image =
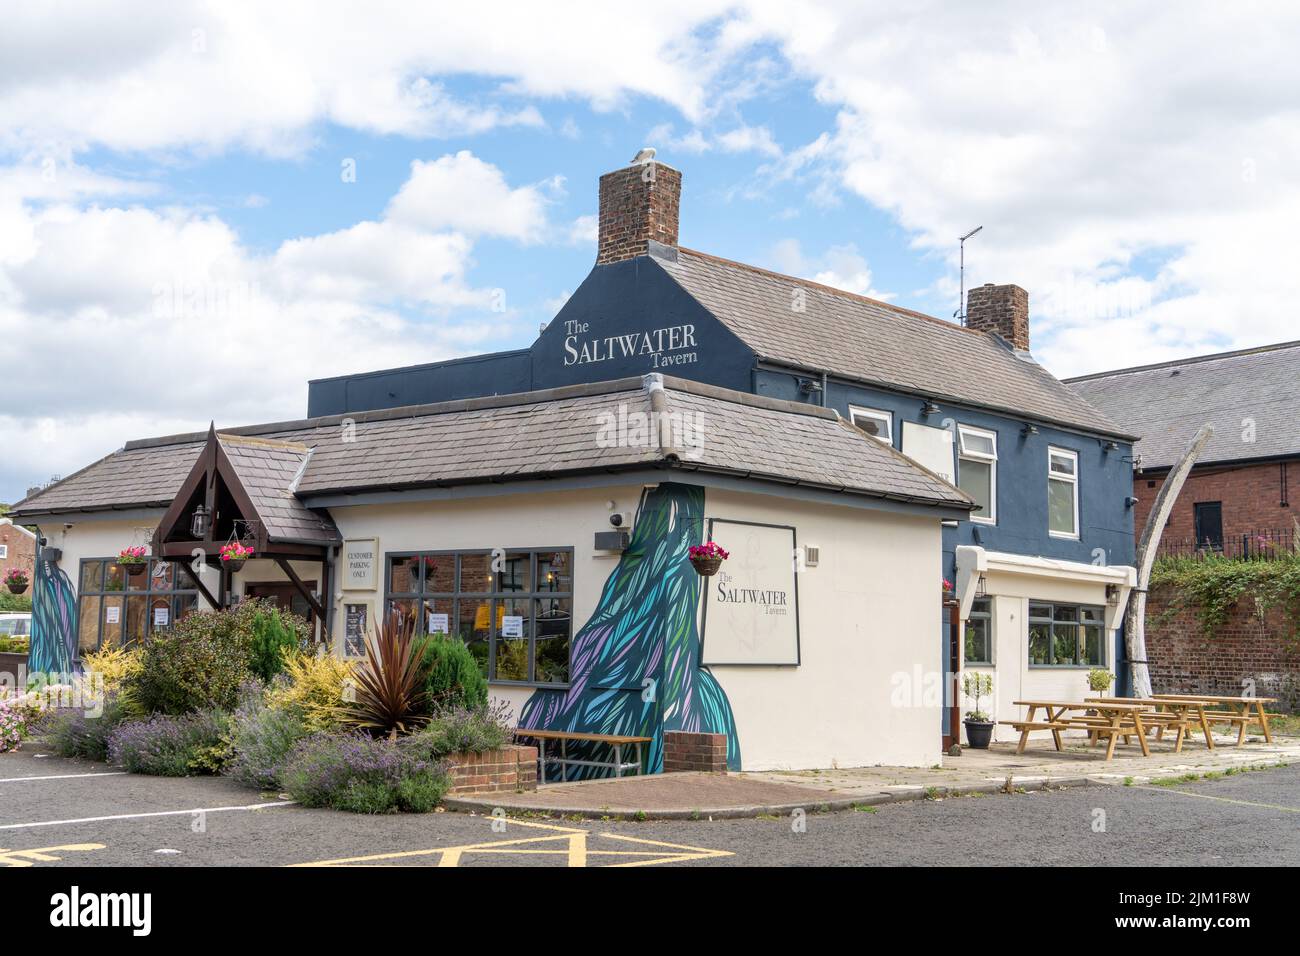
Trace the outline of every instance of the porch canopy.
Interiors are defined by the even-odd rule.
[[[232,572],[220,559],[221,548],[234,541],[253,549],[253,559],[269,559],[275,562],[322,622],[327,618],[322,602],[308,589],[290,562],[298,561],[321,563],[321,595],[329,594],[329,549],[341,543],[341,535],[327,512],[307,507],[295,494],[312,455],[312,449],[296,441],[218,433],[210,426],[204,446],[159,523],[153,539],[153,555],[178,565],[213,607],[222,608],[228,605]],[[196,560],[220,569],[220,583],[214,596],[195,571]]]

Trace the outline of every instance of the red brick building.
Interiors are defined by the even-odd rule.
[[[11,568],[17,567],[26,571],[30,580],[34,573],[36,542],[34,534],[22,526],[13,524],[9,518],[0,517],[0,582]]]
[[[1079,377],[1066,382],[1109,416],[1143,438],[1135,447],[1134,497],[1135,531],[1140,535],[1164,480],[1201,425],[1209,422],[1215,430],[1178,497],[1162,540],[1162,553],[1188,553],[1198,550],[1216,550],[1232,556],[1298,544],[1291,486],[1300,476],[1300,341]]]

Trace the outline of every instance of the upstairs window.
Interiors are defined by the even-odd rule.
[[[996,495],[997,437],[995,432],[959,425],[958,487],[972,497],[978,506],[971,516],[972,521],[990,524],[996,523]]]
[[[886,411],[855,406],[850,406],[850,415],[852,423],[856,426],[883,443],[892,445],[893,441],[892,430],[892,414]]]
[[[1048,499],[1049,532],[1053,537],[1078,538],[1079,510],[1077,465],[1078,457],[1076,452],[1057,448],[1049,448]]]

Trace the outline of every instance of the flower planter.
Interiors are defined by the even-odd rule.
[[[146,573],[147,567],[147,562],[139,562],[137,563],[126,563],[121,565],[125,570],[129,578],[133,579],[137,579],[141,577]]]
[[[9,591],[13,594],[20,595],[26,592],[30,584],[25,582],[23,583],[8,583],[7,586]]]
[[[963,721],[969,746],[974,749],[988,749],[994,725],[993,721],[976,721],[967,719]]]
[[[222,561],[222,567],[232,573],[240,571],[244,565],[246,559],[231,559]]]
[[[701,576],[712,576],[717,573],[721,566],[723,558],[719,555],[712,555],[710,556],[699,556],[690,558],[691,563],[697,573]]]

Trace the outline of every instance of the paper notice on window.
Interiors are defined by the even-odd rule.
[[[507,615],[502,618],[501,635],[504,638],[524,638],[524,616],[513,616]]]
[[[120,621],[120,607],[116,606],[109,606],[105,608],[105,624],[118,624]]]
[[[153,610],[153,627],[166,627],[169,623],[169,607],[155,607]]]
[[[449,633],[449,614],[445,613],[437,613],[429,612],[427,615],[427,632],[430,634],[441,634],[445,635]]]

